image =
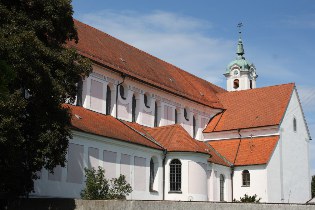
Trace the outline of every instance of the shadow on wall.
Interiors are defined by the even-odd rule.
[[[75,201],[74,199],[60,198],[53,198],[55,199],[49,198],[31,198],[27,199],[7,200],[0,200],[0,210],[75,210],[76,208]]]

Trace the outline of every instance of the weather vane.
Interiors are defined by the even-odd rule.
[[[239,22],[237,26],[239,29],[239,33],[241,33],[241,27],[243,27],[243,25],[241,21],[240,24]]]

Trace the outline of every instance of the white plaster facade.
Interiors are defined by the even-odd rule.
[[[65,168],[56,167],[54,176],[43,169],[40,173],[40,179],[35,182],[35,192],[32,196],[79,198],[81,191],[84,187],[84,168],[101,166],[105,168],[105,173],[108,178],[117,177],[121,174],[125,175],[133,190],[127,199],[138,200],[162,200],[201,201],[225,201],[230,202],[235,198],[237,200],[245,194],[252,195],[256,194],[260,197],[262,202],[294,202],[303,203],[310,199],[309,140],[310,138],[296,90],[294,90],[285,114],[280,125],[266,126],[217,132],[203,133],[204,128],[216,114],[221,113],[223,109],[213,108],[145,83],[135,79],[110,70],[106,67],[93,63],[93,73],[83,81],[82,96],[82,107],[103,114],[108,114],[120,120],[133,121],[133,95],[136,103],[134,121],[138,124],[149,127],[157,127],[175,124],[175,119],[188,132],[190,136],[199,141],[217,141],[230,139],[279,135],[280,139],[277,144],[268,163],[263,165],[233,166],[222,165],[208,161],[209,155],[195,152],[169,152],[108,138],[76,131],[72,131],[74,138],[69,141],[68,162]],[[257,76],[232,66],[227,78],[227,90],[234,90],[233,81],[238,78],[240,86],[237,90],[244,90],[256,87],[256,80]],[[179,192],[170,192],[170,162],[177,158],[181,164],[181,187]],[[150,161],[152,157],[154,161],[154,168],[155,174],[153,186],[153,191],[149,189]],[[250,186],[242,186],[242,170],[248,170],[250,174]],[[124,86],[124,98],[120,93],[120,86]],[[293,131],[293,120],[295,118],[297,130]],[[111,100],[107,100],[109,88]],[[107,111],[108,103],[110,103],[109,114]],[[146,107],[144,94],[148,102]]]

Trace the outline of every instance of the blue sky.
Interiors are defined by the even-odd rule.
[[[255,64],[259,76],[257,82],[258,87],[294,82],[296,83],[311,134],[314,140],[310,144],[310,153],[312,165],[311,173],[315,175],[315,66],[315,0],[271,0],[257,1],[243,0],[233,1],[223,0],[219,1],[205,0],[186,1],[180,0],[161,0],[157,1],[139,0],[90,0],[73,0],[74,17],[79,20],[103,31],[134,46],[222,87],[226,86],[223,74],[228,63],[235,58],[236,47],[238,36],[237,26],[238,22],[243,22],[242,35],[246,58]]]

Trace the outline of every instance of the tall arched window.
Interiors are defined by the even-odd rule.
[[[132,100],[132,122],[136,122],[136,99],[135,95],[133,95]]]
[[[250,80],[250,89],[254,88],[253,87],[252,80]]]
[[[185,107],[184,112],[184,118],[188,121],[189,121],[187,109]]]
[[[155,127],[159,126],[157,125],[158,123],[157,124],[158,120],[158,111],[157,102],[155,102],[154,117],[154,127]]]
[[[153,191],[154,176],[154,162],[152,158],[151,157],[150,164],[150,180],[149,187],[149,191]]]
[[[248,170],[243,170],[242,175],[242,185],[245,186],[250,186],[250,174]]]
[[[293,119],[293,131],[296,132],[297,130],[297,122],[295,116]]]
[[[82,100],[83,85],[83,81],[81,77],[79,81],[78,80],[77,89],[77,98],[76,105],[78,106],[82,106],[83,102],[82,103],[83,98]],[[26,93],[28,92],[26,91],[25,91]]]
[[[225,182],[225,178],[223,174],[220,174],[220,201],[224,201],[224,193],[225,189],[224,188]]]
[[[148,96],[147,94],[144,94],[144,103],[147,108],[150,108]]]
[[[177,159],[173,159],[170,163],[170,191],[181,191],[181,162]]]
[[[175,124],[179,123],[178,122],[177,110],[175,108]]]
[[[196,120],[194,115],[193,117],[193,136],[195,139],[196,135]]]
[[[126,98],[125,93],[125,89],[123,85],[120,85],[119,90],[121,98],[125,100]]]
[[[106,115],[110,115],[111,113],[111,90],[109,86],[107,86],[106,99]]]

